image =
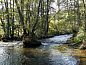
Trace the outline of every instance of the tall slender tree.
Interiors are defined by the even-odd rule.
[[[47,0],[46,5],[47,3],[46,10],[46,16],[45,27],[45,36],[47,36],[49,27],[49,0]]]
[[[9,37],[10,33],[10,25],[9,14],[9,9],[8,4],[8,0],[5,0],[6,14],[8,15],[6,15],[7,23],[7,35],[5,36]]]

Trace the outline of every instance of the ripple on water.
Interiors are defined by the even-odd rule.
[[[78,65],[78,59],[77,61],[74,57],[67,55],[65,55],[60,52],[57,50],[52,49],[51,52],[50,56],[50,60],[53,65]]]
[[[77,59],[74,59],[76,58],[67,54],[65,56],[65,54],[60,52],[57,48],[57,51],[56,49],[52,49],[51,47],[60,46],[58,45],[53,43],[49,45],[49,43],[45,42],[46,43],[43,47],[34,49],[26,48],[17,48],[11,47],[13,48],[7,47],[0,47],[0,65],[78,65],[77,62],[78,62]],[[63,35],[61,36],[57,36],[53,38],[50,38],[50,40],[46,40],[52,42],[50,41],[60,42],[57,40],[62,40],[60,41],[65,40],[65,41],[69,38],[71,37],[67,35]],[[13,42],[13,46],[14,44],[15,46],[15,42]],[[12,44],[12,42],[8,44],[9,47],[9,44]]]
[[[16,49],[18,48],[10,48],[12,49],[6,48],[0,48],[1,49],[0,56],[0,65],[77,65],[77,61],[74,57],[67,55],[62,54],[60,51],[53,49],[43,49],[45,50],[41,49],[37,49],[39,48],[35,49],[31,49],[25,48],[27,49],[22,48],[18,49],[20,48]]]

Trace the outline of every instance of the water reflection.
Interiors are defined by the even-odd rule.
[[[1,49],[0,54],[0,65],[77,65],[77,61],[74,57],[67,55],[63,54],[57,50],[53,49],[49,49],[51,48],[47,49],[40,48],[34,49],[28,48],[30,49],[26,48],[10,48],[6,47],[8,48],[4,47],[0,47],[0,51]]]
[[[23,43],[19,43],[22,41],[14,42],[12,42],[8,44],[6,43],[0,44],[0,65],[80,65],[76,63],[78,63],[78,59],[75,58],[74,55],[71,54],[76,52],[71,52],[75,50],[71,50],[65,46],[62,46],[62,44],[54,44],[54,42],[52,44],[51,41],[53,41],[58,42],[57,38],[58,40],[59,38],[61,42],[62,41],[64,40],[64,43],[70,36],[70,34],[67,38],[67,35],[62,36],[64,35],[60,36],[57,36],[53,38],[50,38],[50,42],[49,43],[45,42],[44,41],[43,45],[38,48],[24,48],[20,47],[22,44]],[[16,45],[19,46],[19,47],[16,47]],[[48,39],[47,40],[48,42]]]
[[[78,65],[86,65],[86,50],[83,50],[75,49],[72,51],[72,55],[73,55],[79,58],[80,60],[80,64]]]
[[[42,50],[32,49],[22,49],[24,48],[18,49],[20,48],[16,49],[14,48],[8,49],[10,48],[6,48],[2,47],[4,48],[0,48],[1,49],[0,56],[0,65],[46,65],[44,64],[49,65],[50,65],[49,62],[48,56],[47,55],[49,54],[45,54],[45,52],[40,51]]]
[[[62,53],[57,50],[53,50],[52,48],[50,56],[51,60],[52,62],[53,60],[52,64],[55,65],[78,65],[77,62],[77,60],[71,56],[67,55],[66,55]]]

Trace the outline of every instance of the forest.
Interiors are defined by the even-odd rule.
[[[2,50],[1,45],[1,43],[3,47],[3,44],[1,42],[6,43],[4,44],[11,42],[12,45],[15,42],[13,41],[21,41],[23,43],[24,51],[26,54],[26,55],[28,54],[25,49],[26,48],[31,48],[31,50],[28,49],[29,52],[34,54],[39,53],[40,53],[40,50],[37,50],[32,47],[38,48],[44,44],[45,45],[47,45],[43,43],[48,43],[52,46],[49,47],[53,46],[54,42],[56,44],[58,44],[58,41],[55,41],[60,39],[59,36],[63,36],[64,39],[61,38],[60,42],[62,45],[58,47],[57,46],[53,47],[56,49],[60,49],[60,51],[64,50],[66,47],[72,49],[70,48],[74,49],[73,52],[77,52],[78,53],[73,56],[78,57],[79,57],[80,61],[81,60],[80,64],[64,64],[67,65],[86,65],[86,0],[0,0],[0,41],[0,47]],[[38,65],[65,65],[63,64],[46,64],[46,61],[44,64],[40,64],[42,62],[36,62],[39,63]],[[35,62],[31,64],[29,64],[28,61],[26,61],[27,63],[22,64],[23,65],[37,65]],[[65,38],[65,35],[67,35],[71,36],[66,42],[62,42],[67,38]],[[80,53],[82,54],[81,55],[77,55],[80,51],[84,51]],[[59,37],[55,40],[54,37],[57,36]],[[52,38],[53,38],[53,41],[49,40]],[[15,53],[15,51],[14,51],[10,53]],[[31,56],[29,53],[28,57]],[[19,63],[16,65],[21,65]],[[78,51],[74,50],[77,49],[78,49]],[[16,62],[14,62],[14,65],[15,65]],[[53,43],[52,45],[49,43]],[[35,56],[39,58],[37,55]],[[80,58],[84,58],[84,60],[82,59]],[[10,65],[9,63],[8,61],[8,65]],[[21,42],[17,43],[19,44]],[[15,54],[14,56],[16,57]],[[63,41],[61,41],[62,39]],[[45,53],[44,51],[43,53]],[[3,65],[2,63],[1,65]],[[65,45],[67,46],[64,46]],[[36,52],[37,51],[39,52]]]
[[[37,0],[1,0],[0,3],[0,35],[1,39],[3,39],[5,41],[14,39],[18,40],[23,38],[22,37],[27,34],[33,38],[38,38],[38,39],[42,38],[46,38],[46,37],[58,35],[65,34],[71,34],[71,33],[73,34],[73,38],[75,38],[71,41],[78,43],[83,41],[84,39],[85,41],[86,24],[85,26],[86,22],[86,5],[85,0],[61,0],[63,1],[57,0],[58,1],[50,0],[45,1]],[[55,2],[56,6],[53,7],[53,6]]]

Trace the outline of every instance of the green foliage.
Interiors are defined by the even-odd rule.
[[[76,26],[79,27],[80,31],[78,32],[77,37],[74,38],[74,42],[81,42],[84,36],[83,33],[80,28],[83,27],[85,27],[85,9],[83,4],[84,4],[81,0],[80,3],[76,2],[78,1],[74,2],[71,2],[73,0],[70,0],[70,2],[65,1],[66,2],[62,1],[64,2],[60,2],[60,0],[57,1],[58,11],[54,11],[56,10],[50,5],[53,4],[54,0],[49,0],[49,4],[47,2],[47,0],[46,1],[42,0],[40,3],[40,0],[16,0],[14,1],[18,1],[19,2],[14,2],[14,6],[13,8],[13,4],[12,4],[14,0],[6,0],[7,1],[11,3],[8,3],[8,5],[9,7],[6,7],[5,4],[5,0],[1,0],[0,1],[0,2],[3,1],[3,3],[5,7],[4,6],[1,10],[0,8],[0,20],[2,17],[4,24],[3,23],[0,22],[0,26],[1,25],[3,24],[3,26],[7,32],[8,29],[7,28],[8,25],[10,29],[9,31],[11,31],[10,34],[12,33],[12,27],[14,26],[14,31],[15,35],[18,34],[17,32],[19,31],[19,35],[20,34],[22,35],[24,31],[23,30],[24,28],[31,33],[32,29],[34,26],[37,21],[37,23],[35,27],[36,30],[33,32],[38,36],[43,36],[45,35],[45,31],[47,28],[46,29],[47,25],[46,27],[47,23],[45,22],[48,22],[49,26],[49,30],[48,32],[50,35],[59,34],[73,33],[73,28],[76,28]],[[47,15],[47,4],[48,4],[49,8],[49,21],[46,21]],[[7,18],[8,16],[6,15],[9,15],[9,25],[6,23],[8,23]],[[21,13],[24,19],[23,24],[22,21],[22,17],[20,15]],[[7,8],[9,9],[7,13],[6,10]],[[80,4],[79,5],[79,8],[78,5],[76,4]],[[14,19],[13,21],[13,17],[14,15]],[[6,33],[5,30],[4,33]],[[75,5],[73,4],[76,3]],[[64,6],[61,5],[63,4]],[[3,6],[2,4],[1,6]],[[14,12],[13,10],[14,8]],[[19,12],[20,10],[20,14]],[[79,17],[80,15],[80,19]],[[13,23],[14,20],[14,24]]]
[[[76,43],[80,43],[86,38],[84,34],[83,28],[81,28],[78,33],[76,37],[74,39],[75,44]]]

